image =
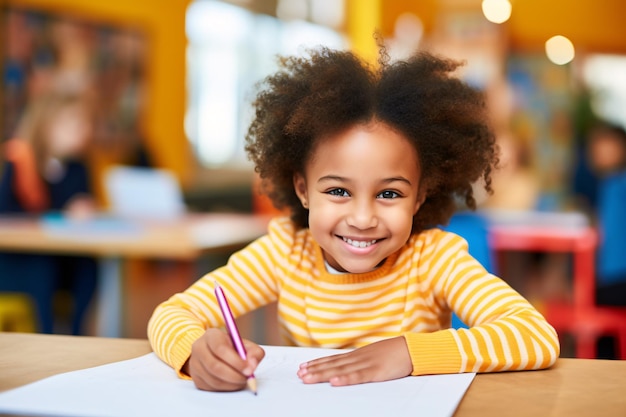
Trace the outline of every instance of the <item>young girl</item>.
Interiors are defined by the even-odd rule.
[[[5,162],[0,184],[0,213],[38,215],[47,211],[63,211],[75,217],[89,216],[95,207],[90,192],[90,182],[87,168],[81,161],[91,136],[92,123],[87,105],[84,99],[75,94],[49,93],[35,99],[28,108],[14,138],[3,143]],[[0,291],[27,292],[33,299],[38,310],[39,330],[45,333],[54,333],[53,297],[59,288],[68,288],[72,294],[73,314],[71,333],[79,334],[83,333],[83,320],[96,286],[97,276],[97,266],[94,259],[82,257],[58,256],[12,253],[0,253]]]
[[[312,360],[295,371],[304,383],[329,382],[336,386],[394,379],[410,375],[537,369],[552,366],[560,352],[556,333],[537,310],[499,278],[489,274],[468,252],[467,243],[460,237],[434,227],[447,222],[460,201],[475,209],[472,185],[481,179],[490,192],[490,175],[497,161],[494,139],[487,126],[481,95],[451,75],[459,64],[423,52],[406,61],[391,63],[381,59],[380,68],[370,68],[351,53],[322,49],[305,58],[282,58],[280,71],[265,80],[265,86],[256,99],[256,116],[247,134],[247,150],[276,207],[290,209],[290,218],[277,218],[270,223],[268,234],[232,256],[227,265],[204,276],[183,293],[177,294],[157,307],[147,327],[154,351],[183,377],[192,378],[197,388],[215,391],[240,390],[263,357],[263,349],[247,340],[248,360],[241,360],[220,327],[224,324],[213,291],[215,279],[225,289],[236,317],[277,300],[281,330],[287,345],[335,348],[357,348],[348,353]],[[452,311],[472,328],[456,330],[449,328]]]

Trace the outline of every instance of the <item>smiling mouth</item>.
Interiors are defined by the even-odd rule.
[[[359,248],[365,248],[370,246],[378,241],[377,239],[370,240],[364,241],[354,240],[344,237],[342,237],[343,241],[354,247]]]

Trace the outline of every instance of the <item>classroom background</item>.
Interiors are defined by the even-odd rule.
[[[621,345],[610,352],[613,358],[626,351],[626,327],[615,322],[624,318],[626,299],[608,311],[596,308],[595,287],[619,283],[626,274],[626,185],[626,137],[620,135],[626,124],[626,39],[622,28],[626,4],[619,0],[582,1],[498,0],[147,0],[98,2],[78,0],[0,0],[0,61],[2,65],[0,127],[1,143],[13,137],[28,106],[51,91],[88,95],[95,108],[93,133],[85,158],[98,208],[104,213],[118,209],[107,174],[118,165],[159,171],[174,179],[172,197],[181,199],[182,206],[161,207],[161,190],[134,198],[143,211],[160,208],[175,216],[200,213],[276,214],[258,190],[258,181],[244,151],[244,135],[250,119],[255,84],[275,69],[277,55],[301,54],[317,45],[354,50],[373,64],[379,59],[375,34],[383,38],[392,61],[421,48],[464,61],[462,79],[484,92],[501,154],[501,168],[494,176],[494,196],[480,195],[478,217],[459,213],[447,227],[466,237],[476,255],[563,328],[563,356],[598,356],[600,351],[581,350],[580,340],[595,344],[605,336]],[[121,264],[120,337],[145,338],[145,326],[154,306],[227,259],[228,249],[219,253],[202,253],[192,259],[126,254]],[[271,307],[240,320],[243,334],[261,343],[280,344]],[[72,296],[61,289],[54,294],[55,333],[68,333]],[[83,335],[100,334],[96,325],[107,298],[94,296]],[[0,317],[10,317],[15,304],[11,293],[0,293]],[[10,319],[0,319],[0,331],[20,330]],[[612,195],[606,197],[606,178],[618,178]],[[7,242],[1,248],[10,253],[21,251]],[[580,325],[595,329],[581,336]],[[223,228],[206,233],[230,233]]]

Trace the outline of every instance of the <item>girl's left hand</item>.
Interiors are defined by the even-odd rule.
[[[304,383],[311,383],[328,382],[334,386],[341,386],[372,382],[377,382],[401,378],[410,375],[412,371],[412,364],[405,338],[401,336],[376,342],[366,346],[347,353],[320,358],[301,364],[297,374]]]

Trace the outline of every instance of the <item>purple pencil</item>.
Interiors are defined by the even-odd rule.
[[[215,281],[215,294],[224,318],[227,331],[236,350],[240,357],[245,360],[247,359],[247,353],[242,340],[237,326],[235,320],[224,292],[217,281]],[[248,377],[247,384],[249,389],[257,396],[257,386],[254,374],[252,374]]]

